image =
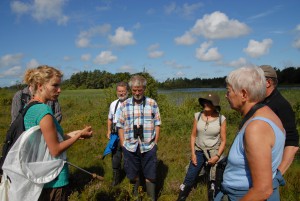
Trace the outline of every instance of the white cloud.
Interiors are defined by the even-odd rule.
[[[300,30],[300,25],[299,23],[296,27],[295,31],[299,33],[297,33],[298,35],[296,39],[295,39],[292,45],[294,45],[292,46],[300,50],[300,34],[299,36]]]
[[[273,7],[270,9],[261,13],[257,14],[253,16],[249,17],[249,19],[256,19],[265,17],[272,14],[280,9],[282,6],[278,5],[278,6]]]
[[[71,61],[73,59],[69,56],[64,56],[63,59],[65,61]]]
[[[75,42],[77,47],[82,48],[89,47],[90,45],[90,40],[87,38],[78,38]]]
[[[113,55],[111,51],[103,51],[94,59],[94,63],[98,65],[103,65],[115,62],[116,60],[117,62],[117,56]]]
[[[5,67],[11,67],[13,65],[19,64],[24,55],[20,53],[18,54],[7,54],[1,57],[0,60],[0,68]]]
[[[21,70],[21,66],[14,66],[12,67],[0,74],[0,78],[7,77],[18,77],[22,75],[23,74]]]
[[[300,38],[296,39],[293,43],[293,47],[294,47],[300,50]]]
[[[157,50],[160,46],[159,43],[154,43],[156,44],[152,44],[146,49],[149,51],[153,51]]]
[[[39,66],[40,65],[38,61],[36,59],[32,59],[27,63],[26,68],[35,68]]]
[[[102,24],[104,25],[100,25],[92,27],[86,31],[81,31],[78,37],[81,38],[90,38],[95,36],[100,35],[104,36],[105,35],[110,31],[111,27],[111,25],[109,24]]]
[[[155,14],[156,10],[155,12],[155,9],[151,8],[147,10],[146,13],[147,15],[151,15]]]
[[[162,51],[156,51],[158,50],[150,52],[148,54],[149,59],[150,58],[158,58],[163,56],[164,54],[164,52]]]
[[[118,70],[120,72],[124,72],[135,73],[136,71],[133,67],[128,65],[123,65],[125,66],[121,66]]]
[[[11,4],[11,8],[13,12],[19,14],[17,15],[22,15],[30,11],[31,7],[28,3],[26,3],[19,1],[13,1]]]
[[[209,48],[212,44],[212,42],[205,42],[201,44],[199,48],[196,49],[196,53],[195,57],[200,60],[203,61],[217,61],[221,59],[222,57],[222,55],[218,53],[218,48]]]
[[[250,64],[246,59],[241,57],[241,58],[238,59],[230,62],[226,65],[236,68],[239,68],[245,66],[249,66]]]
[[[182,64],[178,64],[177,62],[170,60],[169,61],[165,61],[164,64],[171,67],[171,68],[178,69],[186,69],[191,67],[183,65]]]
[[[185,77],[187,75],[181,71],[178,71],[176,74],[177,77]]]
[[[268,53],[270,48],[271,48],[273,41],[270,39],[265,39],[261,42],[253,40],[250,40],[248,44],[248,47],[243,49],[244,52],[248,55],[253,58],[257,58],[262,56]]]
[[[90,28],[90,29],[83,31],[81,31],[77,37],[77,38],[75,42],[76,46],[80,48],[84,48],[92,46],[91,45],[91,39],[94,37],[100,36],[104,36],[110,31],[111,27],[111,25],[107,24],[102,24],[104,25],[95,26]]]
[[[156,43],[151,45],[147,48],[148,52],[148,57],[151,58],[158,58],[163,56],[164,54],[164,52],[159,50],[158,50],[160,46],[159,43]]]
[[[186,32],[185,34],[179,37],[176,37],[174,40],[177,45],[190,45],[194,44],[197,40],[190,32]]]
[[[195,14],[198,9],[204,5],[202,3],[198,3],[190,4],[186,3],[181,6],[178,5],[174,2],[173,2],[163,8],[165,9],[165,13],[169,15],[174,14],[172,13],[185,17],[189,17]]]
[[[81,60],[84,61],[89,61],[91,59],[91,55],[89,54],[85,54],[81,55]]]
[[[203,19],[198,19],[195,24],[193,28],[191,29],[191,33],[196,34],[194,35],[202,36],[208,39],[218,39],[229,38],[233,38],[248,34],[250,32],[250,28],[245,24],[238,21],[239,20],[229,19],[225,14],[218,11],[216,11],[209,15],[204,15]]]
[[[181,10],[182,10],[183,17],[184,16],[190,16],[194,14],[199,8],[203,6],[203,4],[199,2],[200,3],[190,4],[190,5],[186,3],[183,6]]]
[[[168,14],[173,14],[171,13],[176,12],[176,3],[175,2],[171,2],[169,5],[165,6],[165,13]]]
[[[133,26],[134,30],[135,28],[136,30],[141,28],[141,24],[139,22],[137,23]]]
[[[63,9],[64,4],[66,4],[67,0],[34,0],[32,4],[26,3],[21,2],[23,1],[13,1],[11,4],[11,8],[13,12],[20,16],[26,14],[30,14],[33,18],[39,22],[42,22],[48,20],[56,20],[57,24],[60,25],[64,25],[68,23],[69,17],[65,15],[64,16]]]
[[[119,46],[123,46],[132,45],[136,43],[133,37],[133,33],[129,31],[127,31],[122,27],[118,27],[115,32],[115,35],[112,36],[112,35],[109,36],[109,40],[110,40],[112,44]]]

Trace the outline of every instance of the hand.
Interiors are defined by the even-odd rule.
[[[85,128],[81,130],[80,134],[80,138],[83,138],[84,139],[92,137],[92,132],[93,134],[92,127],[90,126],[86,126]]]
[[[75,136],[81,132],[81,130],[77,130],[73,131],[67,134],[68,137],[71,138]]]
[[[110,136],[111,132],[109,130],[106,135],[107,138],[110,139]]]
[[[191,160],[193,165],[197,166],[197,158],[195,154],[192,154]]]
[[[124,144],[124,140],[121,140],[120,138],[120,142],[119,142],[121,147],[125,147],[122,145]]]
[[[216,164],[219,159],[219,157],[218,156],[214,156],[212,157],[208,160],[208,162],[211,166],[212,165]]]

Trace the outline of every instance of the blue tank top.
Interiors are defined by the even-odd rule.
[[[57,131],[63,136],[63,130],[62,128],[56,119],[53,115],[53,113],[51,109],[48,105],[44,104],[36,104],[29,108],[25,116],[24,117],[24,122],[25,130],[27,130],[32,127],[38,125],[43,117],[48,114],[50,114],[53,118]],[[62,170],[56,179],[44,185],[44,188],[55,188],[62,187],[68,185],[69,181],[68,180],[69,176],[69,172],[67,163],[66,162]]]
[[[272,149],[272,174],[274,179],[279,165],[281,163],[283,152],[285,140],[285,136],[283,132],[277,126],[277,125],[270,120],[266,118],[262,117],[255,117],[247,122],[247,123],[240,131],[237,135],[230,149],[228,157],[228,162],[224,172],[222,185],[232,188],[232,189],[247,190],[252,186],[252,181],[250,172],[249,168],[247,164],[243,141],[244,139],[245,129],[250,122],[255,120],[259,120],[267,122],[272,128],[275,134],[275,143]]]

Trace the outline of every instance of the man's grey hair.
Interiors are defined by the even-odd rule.
[[[123,81],[119,82],[116,84],[116,91],[118,87],[126,87],[126,90],[130,89],[129,88],[128,83]]]
[[[131,88],[134,86],[143,86],[145,88],[147,84],[147,83],[146,79],[142,76],[138,75],[133,75],[135,76],[132,76],[129,82],[130,89]]]

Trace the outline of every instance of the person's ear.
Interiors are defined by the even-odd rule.
[[[272,80],[268,78],[266,80],[266,88],[272,87],[271,86],[272,84]]]
[[[242,101],[246,101],[248,98],[248,94],[247,90],[243,89],[242,89],[240,93],[241,95]]]

